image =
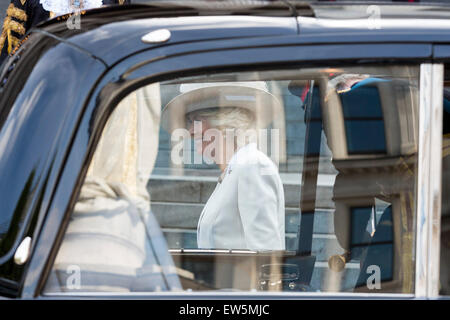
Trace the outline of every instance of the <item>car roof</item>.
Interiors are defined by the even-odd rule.
[[[197,1],[167,1],[130,5],[105,7],[83,12],[80,19],[81,29],[70,29],[67,25],[68,16],[58,17],[39,25],[39,30],[63,41],[68,42],[98,57],[110,65],[134,53],[153,47],[183,43],[226,39],[278,37],[283,36],[295,36],[299,41],[344,43],[361,41],[370,42],[374,41],[417,42],[450,42],[450,4],[396,4],[377,2],[332,3],[292,1],[258,2],[252,1],[211,2]],[[168,28],[172,34],[169,42],[165,44],[154,44],[142,43],[141,38],[150,32],[162,28]],[[381,18],[373,21],[373,12]],[[411,19],[417,19],[413,24]]]
[[[368,11],[368,7],[380,9],[381,18],[398,19],[446,19],[450,18],[450,3],[436,3],[423,1],[419,3],[405,2],[397,2],[365,1],[348,1],[344,2],[313,2],[309,3],[315,17],[322,19],[354,19],[367,18],[370,14]],[[419,27],[421,26],[413,25],[410,27]]]

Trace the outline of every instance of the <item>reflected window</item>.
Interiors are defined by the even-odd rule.
[[[367,78],[360,80],[361,75],[355,75],[356,79],[346,78],[345,81],[358,81],[348,88],[344,88],[339,91],[343,110],[347,141],[348,154],[375,153],[385,153],[386,149],[382,106],[377,83],[384,82],[387,80],[372,78]],[[341,82],[337,83],[343,86]]]

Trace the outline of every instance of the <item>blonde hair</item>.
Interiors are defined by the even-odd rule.
[[[200,118],[205,119],[211,127],[220,131],[224,137],[228,136],[228,132],[232,129],[235,145],[239,148],[251,142],[256,142],[257,138],[255,128],[255,118],[254,113],[246,109],[238,107],[215,107],[211,108],[203,109],[188,113],[185,117]]]
[[[206,119],[211,126],[225,133],[225,130],[230,129],[240,129],[244,130],[253,129],[255,126],[255,119],[254,114],[250,111],[243,108],[235,107],[218,107],[214,108],[203,109],[199,110],[188,113],[187,116],[191,116],[195,118],[202,118]]]

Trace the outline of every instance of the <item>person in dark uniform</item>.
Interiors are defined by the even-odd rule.
[[[39,23],[59,15],[70,13],[76,10],[90,9],[104,5],[125,4],[129,4],[132,0],[12,0],[7,10],[0,37],[0,65],[13,51],[15,47],[19,45],[20,41],[28,31]]]

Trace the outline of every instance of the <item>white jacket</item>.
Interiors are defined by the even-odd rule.
[[[265,154],[258,150],[254,142],[239,149],[229,162],[222,181],[218,183],[214,191],[204,207],[198,223],[197,232],[198,247],[204,249],[238,249],[261,250],[285,250],[285,214],[283,186],[276,166]]]

